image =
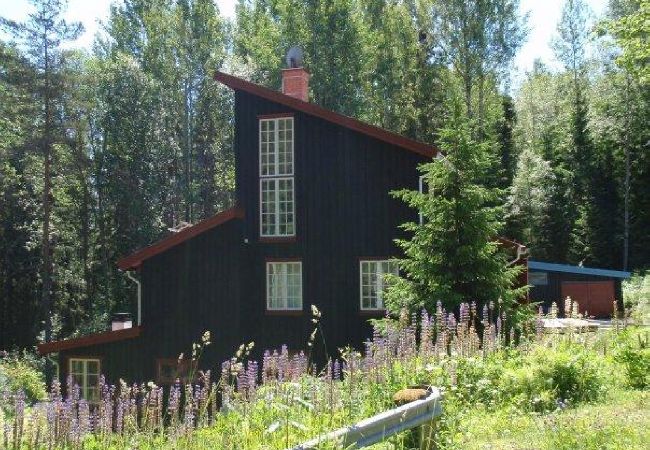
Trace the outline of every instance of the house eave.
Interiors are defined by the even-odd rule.
[[[139,269],[143,261],[165,251],[190,239],[208,230],[234,219],[244,219],[244,210],[241,206],[236,206],[227,210],[221,212],[192,226],[186,228],[132,254],[117,261],[118,268],[125,271]]]
[[[64,340],[56,341],[40,344],[37,346],[38,354],[43,355],[73,349],[86,347],[129,339],[138,337],[141,333],[142,327],[133,327],[120,330],[101,332]]]

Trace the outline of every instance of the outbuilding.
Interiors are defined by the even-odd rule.
[[[553,263],[528,260],[528,283],[531,287],[529,297],[532,302],[540,302],[546,314],[554,301],[560,308],[565,298],[570,297],[579,304],[579,312],[589,317],[604,318],[611,317],[614,310],[613,301],[617,301],[620,309],[622,302],[622,280],[630,277],[630,272]]]

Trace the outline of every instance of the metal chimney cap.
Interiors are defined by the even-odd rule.
[[[301,48],[297,46],[293,46],[288,50],[286,57],[286,61],[288,68],[297,68],[303,66],[303,52]]]

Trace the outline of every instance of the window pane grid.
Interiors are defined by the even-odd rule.
[[[293,118],[281,118],[277,119],[264,119],[260,120],[260,176],[267,177],[278,176],[293,175],[293,157],[294,143]]]
[[[398,267],[396,262],[387,260],[381,261],[361,261],[360,266],[360,306],[362,310],[377,310],[384,309],[383,295],[388,285],[386,278],[387,274],[399,275]]]
[[[272,310],[302,310],[302,266],[300,262],[278,262],[276,263],[267,263],[267,309]]]
[[[70,359],[69,367],[69,371],[74,383],[79,386],[81,397],[92,403],[99,401],[99,388],[100,366],[100,361],[96,359]]]
[[[275,237],[280,236],[294,236],[295,229],[293,167],[294,151],[294,134],[293,117],[288,118],[266,119],[260,120],[260,176],[262,180],[260,188],[260,230],[261,236]]]
[[[294,219],[295,221],[294,208],[294,183],[293,178],[273,178],[267,179],[261,179],[261,203],[260,207],[261,223],[261,236],[292,236],[295,232]]]

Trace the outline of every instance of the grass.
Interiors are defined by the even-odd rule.
[[[593,404],[584,404],[544,414],[525,413],[518,409],[508,407],[493,411],[489,411],[484,408],[475,408],[467,411],[459,421],[458,431],[452,438],[448,448],[485,450],[490,449],[514,450],[611,449],[646,449],[650,440],[650,391],[616,390],[611,393],[601,402]]]

